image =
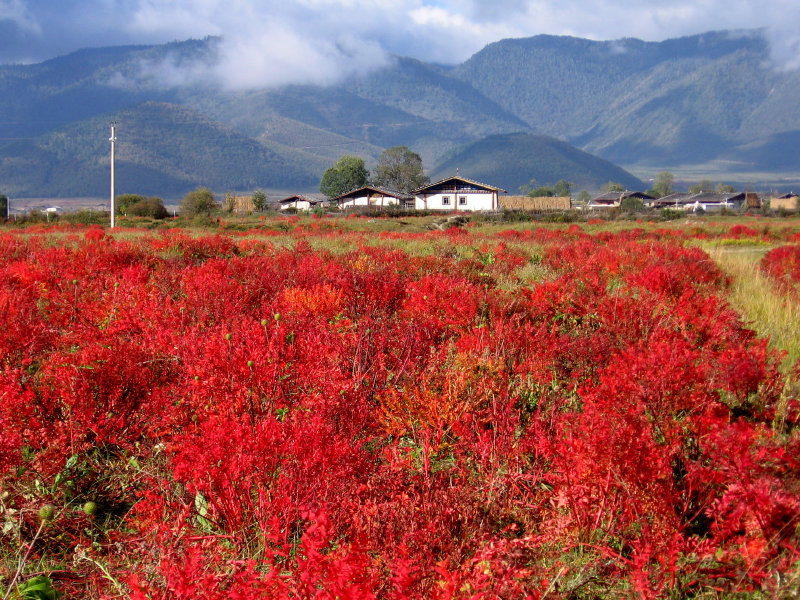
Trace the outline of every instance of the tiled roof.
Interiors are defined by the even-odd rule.
[[[350,197],[365,195],[361,192],[367,192],[379,194],[400,199],[410,199],[411,196],[402,192],[374,186],[363,186],[363,187],[355,189],[334,198],[333,201],[338,201]]]
[[[316,204],[328,201],[328,197],[323,194],[319,193],[309,193],[305,194],[298,194],[287,197],[280,200],[279,201],[280,204],[284,204],[293,202],[298,201],[306,201],[312,204]]]
[[[412,191],[415,194],[438,186],[452,180],[457,180],[472,185],[484,188],[493,191],[502,192],[506,193],[506,190],[463,177],[457,175],[442,179],[436,182],[428,184]]]

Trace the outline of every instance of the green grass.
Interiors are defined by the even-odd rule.
[[[786,371],[800,359],[800,303],[793,297],[778,290],[767,276],[759,270],[759,261],[770,248],[759,246],[728,246],[715,244],[706,248],[712,258],[721,269],[732,278],[732,283],[728,296],[729,303],[742,315],[745,322],[761,337],[769,338],[771,347],[787,353],[783,363],[783,367]]]

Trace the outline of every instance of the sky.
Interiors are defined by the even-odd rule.
[[[181,68],[181,78],[213,75],[221,85],[236,89],[291,83],[326,83],[385,64],[395,54],[443,64],[459,64],[487,44],[505,38],[545,34],[577,36],[597,40],[611,40],[627,37],[656,41],[714,30],[762,29],[770,40],[774,64],[779,68],[800,68],[800,0],[439,0],[0,0],[0,63],[32,63],[58,56],[81,48],[128,44],[147,44],[213,36],[222,36],[219,58],[214,65],[197,65],[194,71]],[[142,65],[150,74],[167,80],[178,76],[176,65]]]

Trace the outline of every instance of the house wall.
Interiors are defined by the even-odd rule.
[[[361,196],[351,197],[340,203],[340,208],[348,208],[360,206],[371,206],[376,207],[394,205],[399,204],[399,200],[395,197],[372,195],[373,196],[365,195]]]
[[[310,203],[307,201],[298,200],[290,203],[282,204],[280,207],[281,210],[295,209],[298,210],[304,210],[308,211],[311,207]]]
[[[800,200],[797,196],[793,196],[788,198],[772,198],[770,201],[770,209],[781,209],[793,211],[800,209]]]
[[[489,211],[498,209],[498,196],[497,192],[488,191],[484,192],[468,191],[453,191],[431,194],[422,194],[417,196],[415,202],[415,208],[418,210],[439,210],[462,211]],[[466,198],[466,204],[460,203],[460,198]],[[450,201],[445,203],[446,198]]]

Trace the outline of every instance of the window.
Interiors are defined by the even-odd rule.
[[[460,196],[459,199],[459,205],[465,206],[466,204],[467,206],[467,197],[465,196]]]
[[[450,205],[450,197],[448,196],[443,196],[442,199],[442,205]]]

